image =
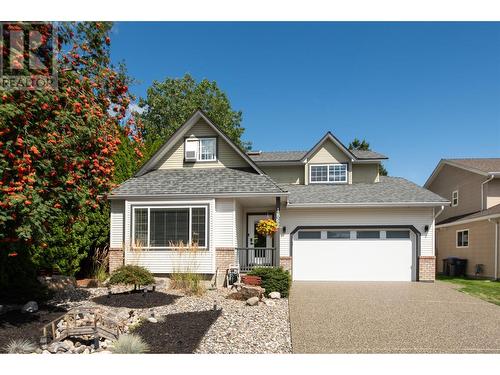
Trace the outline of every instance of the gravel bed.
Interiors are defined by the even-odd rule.
[[[106,295],[109,290],[105,288],[84,289],[73,290],[73,296],[59,297],[58,305],[67,309],[74,307],[95,307],[104,308],[117,316],[128,317],[133,309],[135,318],[128,323],[138,333],[145,335],[144,339],[152,346],[163,346],[151,350],[157,353],[214,353],[223,354],[240,353],[245,354],[260,353],[264,354],[279,353],[291,353],[291,341],[289,319],[288,299],[266,300],[266,304],[261,302],[256,306],[247,306],[245,302],[225,298],[229,292],[225,289],[209,290],[202,296],[185,296],[181,292],[157,287],[158,292],[163,292],[172,296],[168,305],[144,308],[111,307],[97,304],[93,298]],[[189,337],[179,338],[183,325],[191,327]],[[159,323],[149,323],[147,317],[155,317]],[[160,345],[168,340],[172,341],[171,345]],[[113,293],[127,291],[124,289],[117,289]],[[144,322],[137,327],[138,319]],[[214,314],[213,310],[221,310]],[[203,319],[210,323],[202,323]]]

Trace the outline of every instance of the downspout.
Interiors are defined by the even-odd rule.
[[[495,223],[495,252],[494,250],[495,256],[494,277],[495,280],[498,280],[498,269],[499,251],[500,253],[499,244],[499,226],[500,222],[497,218],[497,220],[492,220],[491,218],[487,221]]]
[[[483,181],[481,184],[481,211],[485,210],[484,209],[484,185],[489,182],[495,178],[495,174],[490,174],[490,175],[487,180]]]

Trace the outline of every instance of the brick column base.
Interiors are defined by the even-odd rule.
[[[119,248],[110,248],[109,253],[109,272],[111,273],[120,267],[124,264],[124,254],[123,249]]]
[[[434,256],[420,256],[419,259],[419,281],[429,281],[431,282],[435,280],[435,276],[436,272],[435,273],[436,265],[436,257]]]
[[[280,265],[283,269],[289,271],[291,274],[292,272],[292,257],[288,256],[282,256],[284,257],[280,257]]]
[[[218,270],[217,277],[217,286],[224,286],[225,279],[228,268],[235,263],[235,248],[216,248],[216,269]]]

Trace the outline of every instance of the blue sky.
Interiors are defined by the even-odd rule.
[[[391,175],[404,177],[423,185],[440,158],[461,157],[500,157],[500,23],[153,23],[134,23],[116,23],[112,39],[112,56],[115,61],[125,61],[130,74],[141,83],[130,88],[138,96],[144,96],[151,81],[190,74],[197,78],[215,80],[228,95],[234,108],[243,112],[244,139],[252,141],[255,150],[309,150],[329,129],[346,144],[355,137],[368,139],[373,149],[389,156],[386,166]]]

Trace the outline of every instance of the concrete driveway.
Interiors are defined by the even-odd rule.
[[[500,307],[457,291],[451,285],[441,282],[430,283],[402,282],[299,282],[294,280],[289,299],[293,353],[500,353]]]

